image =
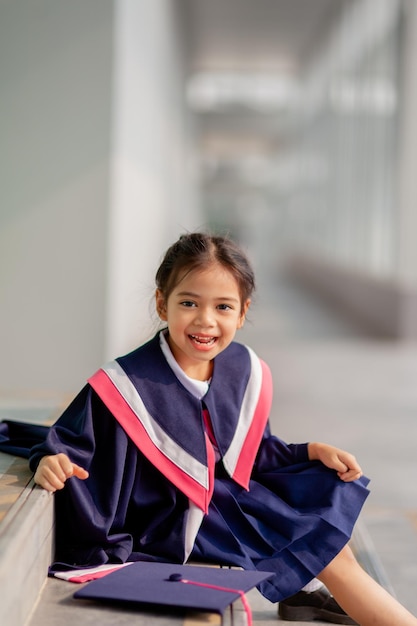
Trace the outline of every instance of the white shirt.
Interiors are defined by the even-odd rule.
[[[159,336],[161,349],[169,365],[180,382],[193,396],[200,400],[201,400],[208,390],[210,381],[203,381],[191,378],[184,372],[177,362],[171,351],[165,336],[165,332],[162,330]]]
[[[165,336],[165,331],[161,331],[159,336],[161,349],[170,367],[179,381],[194,397],[200,400],[202,399],[209,389],[210,381],[203,381],[191,378],[184,372],[177,362],[171,351]],[[216,461],[220,460],[220,454],[216,445],[212,441]]]

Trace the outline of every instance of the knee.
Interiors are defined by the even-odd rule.
[[[342,578],[352,571],[352,568],[360,567],[350,547],[346,544],[336,556],[322,571],[317,577],[320,580],[325,584],[328,585],[329,581],[339,577]]]
[[[339,553],[336,558],[347,562],[348,563],[353,564],[351,563],[357,564],[357,561],[352,550],[349,545],[345,545]]]

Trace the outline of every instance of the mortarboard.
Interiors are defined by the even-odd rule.
[[[223,614],[226,608],[241,596],[250,624],[250,612],[244,594],[264,580],[274,576],[272,572],[253,571],[213,567],[147,562],[136,562],[88,584],[74,594],[74,598],[96,600],[105,602],[126,603],[140,607],[179,608]]]

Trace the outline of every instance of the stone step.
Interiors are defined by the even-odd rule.
[[[53,547],[53,497],[43,490],[35,486],[27,459],[0,452],[0,625],[5,626],[23,626],[27,621],[46,579],[48,567],[52,559]],[[0,420],[12,420],[41,425],[51,425],[60,413],[66,399],[56,394],[50,394],[45,398],[39,393],[39,397],[0,397]]]
[[[24,626],[28,619],[39,596],[46,579],[48,565],[51,561],[53,545],[53,498],[47,492],[36,487],[26,460],[6,455],[0,454],[0,467],[7,470],[1,472],[0,483],[0,622],[3,626]]]
[[[167,610],[159,611],[134,607],[127,605],[113,605],[83,600],[76,600],[73,595],[81,586],[56,579],[48,579],[36,608],[27,626],[69,626],[75,623],[86,625],[99,623],[103,626],[121,626],[134,624],[138,626],[203,626],[209,624],[213,626],[247,626],[247,618],[239,599],[222,616],[214,614],[191,612],[183,614],[174,613]],[[359,521],[352,540],[352,547],[361,563],[369,573],[391,592],[391,587],[376,553],[370,537],[363,524]],[[246,595],[252,612],[253,626],[275,626],[280,622],[277,618],[277,606],[266,600],[255,588]],[[301,626],[306,622],[290,622],[294,626]]]

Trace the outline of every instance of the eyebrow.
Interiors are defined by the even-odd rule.
[[[178,292],[177,297],[184,297],[201,298],[201,295],[197,293],[184,291],[179,293]],[[241,301],[237,298],[230,296],[220,296],[213,299],[220,301],[227,301],[237,302]]]

